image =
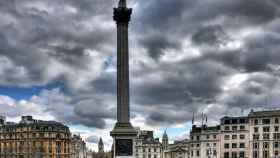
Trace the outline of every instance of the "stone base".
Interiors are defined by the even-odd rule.
[[[126,136],[131,137],[135,137],[137,136],[137,132],[131,124],[132,123],[116,123],[114,128],[110,133],[111,136],[114,137],[123,137],[121,136],[128,137]]]
[[[113,146],[113,150],[114,158],[135,158],[135,147],[134,149],[135,143],[135,139],[137,135],[137,132],[130,123],[116,123],[115,127],[114,127],[113,131],[110,132],[110,134],[113,138],[114,139]]]

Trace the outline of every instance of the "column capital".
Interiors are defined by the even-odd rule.
[[[129,23],[129,22],[131,18],[132,10],[131,8],[117,7],[119,8],[114,8],[114,17],[113,15],[114,20],[118,23]]]

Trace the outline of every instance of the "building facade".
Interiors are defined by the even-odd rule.
[[[221,129],[220,133],[221,141],[221,158],[248,158],[249,156],[250,145],[249,142],[249,130],[250,130],[248,121],[248,117],[225,117],[221,119]]]
[[[158,138],[154,138],[153,133],[153,131],[141,131],[139,128],[138,133],[135,143],[135,152],[136,158],[162,158],[163,154],[163,148]]]
[[[3,158],[70,158],[71,139],[71,135],[68,127],[60,123],[52,121],[46,121],[36,120],[29,116],[22,116],[22,120],[18,123],[6,122],[3,116],[0,119],[0,157]]]
[[[71,139],[71,158],[85,158],[87,157],[87,153],[86,144],[83,140],[79,135],[73,135]]]
[[[249,115],[250,133],[250,157],[253,158],[270,158],[279,157],[280,155],[280,132],[279,128],[280,124],[280,111],[265,111],[257,112],[251,111]]]
[[[189,158],[190,154],[189,156],[189,140],[184,140],[182,141],[176,141],[172,144],[169,144],[167,148],[163,150],[164,154],[163,157],[166,158]]]
[[[248,116],[236,117],[224,117],[220,120],[220,124],[216,126],[210,127],[204,125],[200,127],[193,126],[191,131],[188,149],[190,158],[248,158],[278,158],[280,154],[280,110],[274,110],[272,111],[251,111]]]
[[[203,127],[198,127],[194,125],[192,128],[190,135],[189,148],[189,157],[192,158],[216,158],[220,157],[220,126],[207,127],[206,125],[201,126]]]

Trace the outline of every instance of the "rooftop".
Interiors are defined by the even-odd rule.
[[[280,110],[272,110],[274,111],[270,110],[266,110],[268,111],[251,111],[248,116],[251,117],[268,117],[279,116],[280,118]]]

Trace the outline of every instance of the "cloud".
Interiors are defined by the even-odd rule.
[[[99,138],[97,136],[93,135],[91,136],[90,136],[87,138],[86,139],[87,142],[93,143],[97,144],[99,142]]]
[[[200,0],[194,1],[179,0],[129,1],[130,6],[135,6],[130,27],[130,36],[131,60],[130,64],[131,94],[130,102],[133,115],[132,121],[144,127],[170,127],[174,125],[178,126],[191,121],[193,112],[200,116],[201,111],[209,115],[209,123],[216,124],[220,116],[233,114],[230,112],[247,111],[251,108],[259,108],[266,103],[278,106],[279,59],[280,26],[279,15],[279,2],[275,0],[266,1],[260,0],[237,0],[233,1],[215,0]],[[112,8],[118,2],[98,0],[59,0],[55,1],[47,0],[1,0],[0,5],[0,86],[31,87],[36,85],[45,86],[52,83],[60,83],[63,89],[47,89],[25,101],[18,101],[9,96],[2,96],[0,106],[8,116],[13,117],[24,114],[48,114],[47,118],[55,119],[73,126],[86,126],[92,129],[109,131],[112,127],[116,117],[116,31],[115,24],[112,19]]]

